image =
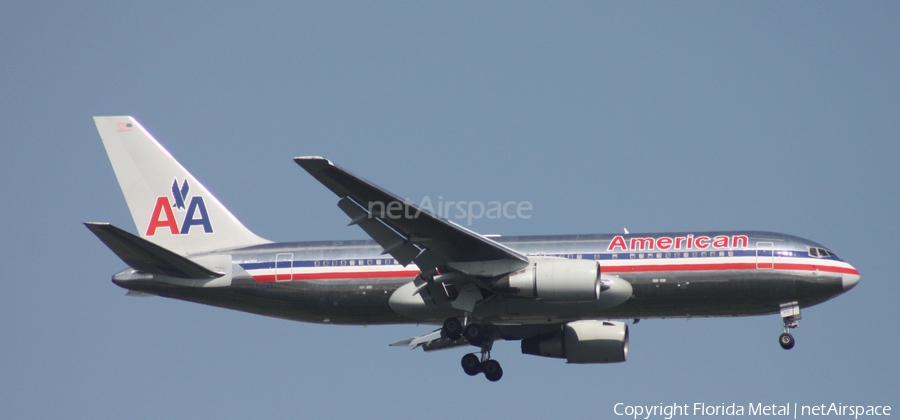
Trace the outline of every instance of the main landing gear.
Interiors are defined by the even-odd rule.
[[[799,303],[795,301],[796,302],[785,303],[780,305],[780,311],[783,321],[783,332],[779,337],[779,343],[782,348],[786,350],[792,349],[795,345],[795,339],[789,332],[790,329],[797,328],[799,324],[798,321],[801,319]]]
[[[449,339],[454,340],[464,337],[468,343],[481,348],[480,356],[474,353],[466,354],[461,361],[461,365],[465,373],[471,376],[475,376],[483,372],[485,376],[490,382],[496,382],[502,378],[503,372],[499,362],[490,358],[490,352],[493,342],[493,338],[489,337],[485,329],[482,325],[475,323],[468,323],[464,326],[457,318],[449,318],[445,321],[441,331],[442,335]]]
[[[480,359],[475,353],[466,354],[461,360],[461,364],[465,373],[471,376],[475,376],[483,372],[485,376],[489,381],[494,382],[499,381],[502,377],[503,371],[499,363],[495,360],[489,358],[489,351],[487,352],[482,352],[482,355]]]
[[[451,340],[457,340],[462,336],[462,332],[463,328],[461,323],[458,318],[449,318],[444,321],[443,326],[441,330],[441,335]]]

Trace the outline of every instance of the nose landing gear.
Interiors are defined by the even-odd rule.
[[[783,332],[779,337],[779,343],[782,348],[786,350],[792,349],[795,345],[795,339],[789,332],[790,329],[797,328],[799,325],[798,321],[801,319],[800,308],[798,302],[794,301],[795,302],[785,303],[780,305],[780,313],[783,320]]]
[[[795,343],[795,340],[791,334],[787,332],[782,333],[779,338],[779,343],[783,349],[788,350],[794,347]]]

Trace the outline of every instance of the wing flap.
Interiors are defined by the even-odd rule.
[[[447,349],[469,345],[465,338],[460,338],[456,340],[451,340],[441,336],[440,329],[439,329],[425,335],[414,337],[391,344],[389,345],[395,347],[406,346],[413,350],[421,346],[425,352]]]

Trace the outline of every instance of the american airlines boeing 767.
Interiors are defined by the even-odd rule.
[[[296,157],[294,161],[338,197],[337,206],[372,239],[362,240],[274,243],[253,234],[131,116],[93,118],[136,225],[138,236],[104,222],[84,224],[129,267],[113,275],[112,282],[136,295],[155,295],[297,321],[342,324],[434,324],[437,330],[392,344],[430,350],[472,346],[477,350],[462,357],[462,370],[473,376],[483,373],[489,381],[498,381],[504,372],[490,353],[495,340],[520,340],[522,353],[564,359],[570,363],[623,363],[628,357],[629,331],[624,319],[740,316],[780,314],[784,327],[778,343],[787,350],[796,343],[789,331],[797,326],[801,309],[827,301],[853,288],[860,279],[858,271],[821,244],[794,236],[758,231],[491,237],[481,235],[414,205],[321,157]]]

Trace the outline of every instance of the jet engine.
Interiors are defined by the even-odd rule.
[[[548,301],[591,301],[599,299],[601,291],[608,289],[610,285],[601,281],[598,263],[593,260],[577,260],[555,257],[530,257],[528,267],[511,273],[493,282],[492,286],[493,290],[518,296],[537,298]]]
[[[522,353],[546,357],[565,358],[568,363],[586,364],[591,363],[614,363],[626,361],[628,353],[628,329],[626,323],[618,322],[591,320],[583,320],[569,323],[564,326],[563,330],[548,336],[544,335],[525,339],[521,342]]]

